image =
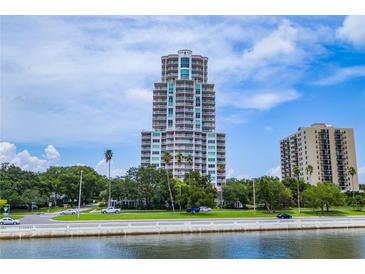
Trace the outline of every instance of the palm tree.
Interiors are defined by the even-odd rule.
[[[182,162],[184,157],[181,153],[180,153],[176,155],[176,159],[178,164],[181,165]]]
[[[298,166],[294,166],[293,168],[293,172],[297,179],[297,193],[298,207],[298,211],[300,214],[300,197],[299,184],[299,180],[300,170]]]
[[[173,197],[172,198],[172,193],[170,184],[170,180],[168,171],[167,166],[171,164],[172,156],[169,152],[165,152],[162,157],[162,158],[165,163],[165,168],[167,179],[168,186],[170,197],[171,202],[173,210],[174,211],[175,211]]]
[[[192,165],[193,161],[192,155],[189,155],[185,156],[185,158],[188,164],[191,165]]]
[[[225,166],[224,164],[218,164],[217,167],[218,172],[220,173],[224,172]]]
[[[192,155],[189,155],[185,156],[185,159],[189,165],[192,165],[193,163],[193,159]],[[189,174],[189,180],[190,178],[190,174],[191,172]],[[191,171],[193,171],[193,167],[192,170]]]
[[[311,184],[311,176],[313,172],[313,166],[309,164],[310,165],[307,165],[305,169],[307,174],[309,174],[310,182]]]
[[[354,191],[353,178],[356,173],[356,169],[355,168],[351,166],[351,167],[348,168],[348,173],[350,174],[351,178],[352,191],[353,197],[354,199]]]
[[[109,174],[108,172],[109,186],[108,203],[108,207],[112,206],[111,205],[111,187],[110,168],[111,162],[113,155],[113,154],[112,150],[108,149],[104,152],[104,157],[106,162],[109,164]]]

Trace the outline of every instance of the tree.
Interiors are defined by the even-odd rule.
[[[180,153],[179,152],[176,156],[176,158],[178,165],[181,165],[184,158],[184,156]]]
[[[225,169],[225,165],[223,164],[219,164],[218,163],[217,168],[218,173],[223,173]]]
[[[355,210],[357,211],[361,211],[362,209],[365,205],[365,199],[364,195],[358,195],[354,197],[351,200],[350,206]]]
[[[109,191],[108,200],[108,207],[112,206],[111,205],[111,183],[110,170],[111,162],[113,155],[113,154],[112,150],[108,149],[104,152],[104,156],[105,160],[108,164],[108,181],[109,179],[108,186]]]
[[[311,176],[313,172],[313,166],[309,164],[309,165],[306,166],[305,170],[308,176],[309,173],[310,183],[311,181]]]
[[[286,177],[281,181],[286,188],[289,188],[292,194],[297,193],[298,189],[298,182],[299,184],[299,197],[302,197],[303,191],[311,185],[307,183],[306,183],[302,180],[298,180],[294,178],[290,177]],[[298,196],[297,194],[292,196],[292,202],[293,206],[297,206],[298,202]],[[301,198],[301,206],[303,206],[303,202]]]
[[[173,198],[171,189],[170,182],[169,174],[167,166],[169,166],[171,163],[172,157],[170,153],[165,151],[162,157],[162,158],[165,163],[165,169],[167,180],[168,188],[169,190],[171,203],[173,211],[175,211]]]
[[[236,202],[240,202],[244,207],[248,202],[249,198],[248,185],[243,182],[238,180],[236,181],[230,181],[226,182],[222,188],[223,188],[223,198],[225,202],[228,207],[234,207]]]
[[[184,191],[182,195],[182,206],[189,207],[193,207],[208,206],[212,207],[216,204],[214,202],[216,191],[210,181],[210,176],[201,176],[199,172],[194,171],[189,174],[186,174],[184,181],[186,185],[183,189]]]
[[[303,194],[305,198],[305,204],[313,208],[314,209],[320,207],[323,213],[325,207],[328,213],[330,206],[340,206],[344,204],[345,198],[344,194],[340,192],[339,188],[331,182],[326,182],[324,183],[318,183],[317,186],[312,186],[306,189]]]
[[[182,207],[183,198],[182,193],[182,189],[187,187],[187,186],[186,182],[180,180],[176,178],[174,178],[174,181],[175,191],[179,193],[178,195],[179,199],[178,198],[179,202],[179,211],[181,211]]]
[[[351,178],[352,191],[353,197],[354,199],[354,191],[355,191],[354,189],[353,178],[356,173],[356,169],[355,168],[351,166],[350,168],[349,166],[348,173],[350,174]]]
[[[291,191],[287,188],[280,182],[278,178],[265,176],[257,179],[256,183],[257,187],[257,192],[258,198],[260,202],[265,204],[265,206],[269,212],[273,211],[277,208],[286,208],[290,204],[291,196]]]
[[[298,166],[294,166],[293,168],[293,172],[296,177],[297,181],[297,197],[298,209],[299,214],[300,212],[300,195],[299,184],[299,180],[300,170]]]

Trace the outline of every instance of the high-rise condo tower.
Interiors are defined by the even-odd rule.
[[[198,171],[203,175],[210,175],[212,183],[217,187],[221,186],[225,181],[225,134],[216,132],[215,121],[215,93],[214,84],[208,83],[208,71],[207,66],[208,58],[198,55],[193,55],[191,50],[183,49],[174,54],[161,57],[161,81],[154,84],[153,99],[152,131],[142,131],[141,162],[143,166],[151,165],[168,169],[172,171],[173,176],[182,179],[190,170]],[[172,156],[172,162],[167,166],[162,157],[165,152],[169,152]]]

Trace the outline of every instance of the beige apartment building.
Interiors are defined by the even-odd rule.
[[[354,136],[353,128],[335,128],[329,125],[322,123],[315,123],[309,127],[299,128],[297,132],[280,141],[281,157],[281,170],[282,178],[289,177],[294,177],[293,168],[298,165],[300,172],[300,178],[306,182],[314,185],[320,182],[330,181],[337,185],[344,191],[351,190],[358,190],[359,188],[357,175],[355,174],[352,179],[348,169],[353,166],[357,172]],[[305,169],[308,165],[312,165],[313,169],[312,174],[308,174]]]

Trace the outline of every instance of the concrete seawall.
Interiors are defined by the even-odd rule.
[[[131,235],[156,234],[191,233],[230,232],[285,230],[327,229],[346,228],[365,228],[365,217],[323,217],[321,218],[306,218],[285,220],[271,219],[245,219],[183,220],[143,221],[127,221],[104,223],[77,223],[37,225],[0,226],[0,239],[44,238],[57,237],[90,236]]]

